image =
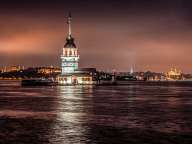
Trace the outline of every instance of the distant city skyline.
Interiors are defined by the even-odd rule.
[[[68,28],[66,24],[66,17],[71,10],[73,18],[73,27],[72,31],[81,56],[80,61],[80,67],[95,67],[100,70],[105,70],[130,71],[131,65],[137,71],[144,71],[148,70],[155,71],[164,72],[168,70],[172,67],[176,67],[187,73],[192,72],[191,67],[192,39],[191,41],[192,33],[192,2],[185,0],[150,0],[146,1],[138,0],[87,0],[81,1],[75,0],[71,2],[63,0],[45,1],[30,0],[26,1],[21,0],[15,1],[12,0],[2,1],[0,7],[0,66],[11,65],[38,66],[45,66],[49,65],[60,66],[60,57],[67,34]]]

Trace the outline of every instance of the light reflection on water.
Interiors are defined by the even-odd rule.
[[[57,123],[52,124],[52,128],[49,141],[52,143],[57,144],[64,143],[62,144],[75,143],[88,142],[88,140],[86,137],[87,131],[89,129],[84,127],[86,126],[83,126],[83,123],[86,123],[86,119],[83,119],[86,117],[86,113],[84,111],[84,105],[83,103],[84,97],[87,97],[87,93],[90,98],[92,91],[92,86],[85,86],[87,87],[79,86],[61,86],[57,88],[58,92],[59,101],[57,109],[57,114],[56,119]]]
[[[191,144],[192,138],[192,108],[192,86],[154,86],[140,85],[118,86],[69,86],[47,87],[21,87],[14,82],[13,85],[4,83],[0,85],[0,143],[17,144],[31,143],[32,144],[66,144],[105,143],[115,143],[119,144],[130,143],[136,144],[149,143],[159,143],[163,144],[168,143],[178,143]]]

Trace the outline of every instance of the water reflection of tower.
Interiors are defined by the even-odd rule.
[[[52,136],[50,136],[50,142],[55,144],[56,143],[62,144],[71,143],[76,143],[87,141],[87,136],[88,130],[86,126],[85,125],[89,119],[88,118],[89,112],[93,110],[89,107],[92,100],[92,94],[93,86],[91,85],[81,86],[83,85],[77,85],[75,86],[58,86],[57,88],[58,96],[58,100],[57,111],[56,109],[57,116],[55,122],[52,127]]]

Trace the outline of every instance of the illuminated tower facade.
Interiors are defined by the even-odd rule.
[[[65,43],[61,57],[61,63],[62,73],[60,74],[64,75],[68,74],[73,73],[78,69],[79,57],[78,49],[75,44],[74,42],[74,38],[72,36],[71,26],[71,22],[72,18],[70,12],[69,14],[67,23],[68,25],[68,35],[66,39],[66,43]]]

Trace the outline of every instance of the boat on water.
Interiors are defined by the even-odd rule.
[[[53,79],[47,79],[41,78],[39,79],[26,79],[21,81],[21,85],[24,86],[53,86],[57,85],[57,81],[56,83]]]

